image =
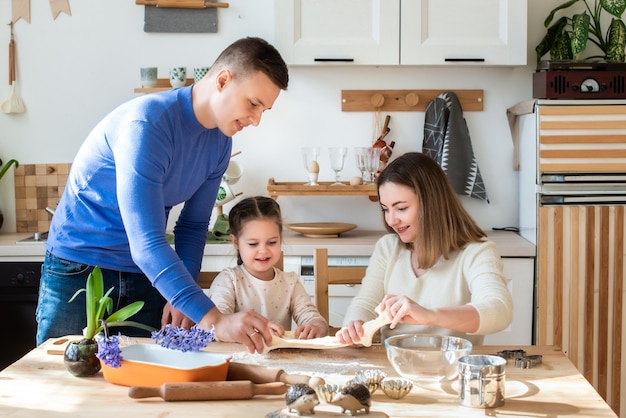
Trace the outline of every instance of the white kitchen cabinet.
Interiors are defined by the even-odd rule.
[[[513,298],[513,321],[507,328],[497,333],[485,336],[483,345],[531,345],[533,332],[534,281],[535,273],[535,258],[515,258],[503,257],[504,270],[504,274],[508,282],[508,286]]]
[[[401,2],[400,22],[401,32],[400,40],[401,46],[400,63],[404,65],[441,65],[464,64],[501,65],[527,65],[527,0],[406,0]]]
[[[331,63],[358,65],[526,65],[527,11],[527,0],[275,0],[275,44],[289,65],[327,65]]]
[[[326,65],[330,63],[366,65],[393,65],[398,63],[399,51],[399,35],[398,31],[400,0],[275,0],[276,35],[274,44],[288,64],[297,65]]]

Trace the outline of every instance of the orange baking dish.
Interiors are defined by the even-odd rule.
[[[110,367],[101,362],[104,379],[111,383],[126,386],[143,386],[158,387],[164,383],[179,382],[222,381],[226,379],[231,358],[231,354],[204,352],[185,352],[164,348],[155,344],[143,344],[139,343],[121,347],[122,356],[121,367],[117,368]]]

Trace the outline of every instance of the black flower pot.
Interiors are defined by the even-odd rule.
[[[79,377],[89,377],[95,375],[100,371],[101,367],[100,361],[96,355],[98,351],[98,345],[96,341],[92,339],[82,339],[82,340],[70,342],[67,346],[64,355],[64,363],[67,370],[73,375]]]

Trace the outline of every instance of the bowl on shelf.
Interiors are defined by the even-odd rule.
[[[126,386],[139,386],[160,387],[163,383],[178,382],[222,381],[226,379],[231,358],[230,354],[206,352],[202,351],[194,352],[183,352],[162,347],[156,344],[144,344],[140,343],[121,347],[122,356],[121,367],[117,368],[110,367],[101,362],[104,378],[111,383]]]
[[[389,361],[399,375],[416,383],[438,382],[446,379],[450,380],[455,378],[458,373],[458,359],[472,352],[472,343],[465,339],[452,336],[424,334],[402,334],[388,337],[384,340],[387,356]]]

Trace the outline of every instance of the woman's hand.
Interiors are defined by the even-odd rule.
[[[400,322],[404,323],[418,325],[428,325],[433,323],[434,315],[433,311],[418,304],[406,296],[390,295],[385,295],[385,296],[379,306],[380,312],[386,312],[388,316],[392,319],[390,326],[391,329],[395,328]]]
[[[360,340],[364,333],[363,328],[363,321],[359,320],[355,320],[350,322],[345,326],[340,329],[335,335],[340,343],[352,345],[359,345]]]
[[[300,326],[295,330],[294,334],[295,338],[300,339],[310,339],[324,337],[328,334],[328,328],[327,324],[323,321],[315,320],[305,325]]]

